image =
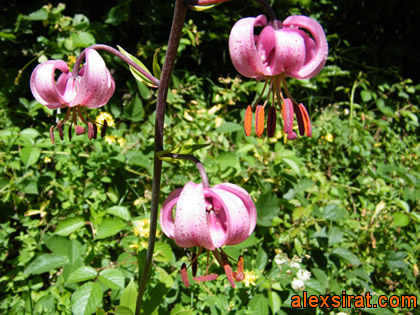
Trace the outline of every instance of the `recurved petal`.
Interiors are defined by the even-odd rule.
[[[266,75],[266,71],[256,47],[256,39],[254,35],[254,26],[265,26],[267,23],[267,19],[263,14],[255,18],[252,17],[240,19],[232,28],[229,38],[229,50],[232,62],[237,71],[244,76],[251,78],[255,78]]]
[[[58,89],[57,84],[54,77],[56,68],[64,73],[62,74],[64,80],[69,78],[67,65],[64,61],[60,60],[48,60],[35,68],[31,75],[30,82],[30,88],[33,95],[38,102],[46,106],[51,109],[62,107],[65,107],[67,103],[60,91]]]
[[[251,197],[247,191],[241,187],[230,183],[224,183],[216,185],[211,189],[218,189],[223,190],[230,193],[234,195],[240,199],[244,205],[249,219],[249,224],[248,237],[254,230],[256,225],[257,219],[257,213],[255,205]]]
[[[212,250],[216,248],[211,237],[209,227],[203,189],[202,184],[197,184],[189,182],[183,188],[178,200],[175,215],[174,239],[178,246],[183,247],[203,246],[207,249]]]
[[[166,200],[164,201],[160,214],[160,223],[162,230],[166,236],[173,239],[174,237],[174,224],[173,209],[176,204],[177,203],[182,190],[183,189],[179,188],[170,193]]]
[[[80,105],[95,108],[105,105],[113,94],[115,89],[115,84],[114,80],[106,67],[105,62],[96,50],[88,48],[86,50],[86,60],[83,74],[80,74],[80,82],[79,82],[76,96],[71,103],[70,106]]]
[[[299,15],[294,15],[289,17],[283,22],[283,26],[291,28],[295,27],[299,27],[308,31],[311,33],[315,41],[315,46],[313,52],[312,58],[305,63],[302,68],[288,75],[298,79],[306,79],[311,78],[318,74],[324,66],[327,59],[328,53],[328,44],[326,38],[325,33],[321,25],[316,21],[308,17]]]

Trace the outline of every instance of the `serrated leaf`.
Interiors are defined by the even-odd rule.
[[[97,275],[97,271],[93,268],[89,266],[82,266],[70,274],[68,278],[67,279],[66,283],[75,283],[89,280],[94,279]]]
[[[133,313],[135,312],[137,296],[137,289],[133,280],[134,279],[132,279],[124,290],[121,296],[120,301],[120,305],[123,306],[128,307]]]
[[[26,267],[24,271],[25,274],[31,274],[35,275],[50,271],[63,266],[69,262],[69,260],[67,256],[58,255],[54,254],[43,254],[39,256]]]
[[[145,84],[150,87],[155,87],[157,86],[140,72],[130,65],[129,68],[135,79]],[[151,74],[151,73],[143,63],[138,59],[134,56],[127,52],[121,47],[117,45],[118,48],[120,52],[130,59],[140,67],[148,73]]]
[[[124,206],[114,206],[112,207],[107,209],[106,212],[113,215],[118,217],[126,221],[131,221],[131,216],[128,208]]]
[[[120,270],[116,269],[105,269],[99,273],[99,280],[106,286],[112,289],[119,289],[124,288],[124,282],[125,278],[123,274]]]
[[[58,235],[63,236],[67,236],[79,229],[85,225],[85,220],[81,217],[74,217],[72,218],[68,218],[64,220],[59,222],[56,228],[55,234]]]
[[[74,314],[78,314],[82,315],[89,314],[89,315],[95,312],[100,305],[102,300],[102,291],[100,285],[97,283],[92,282],[88,282],[83,285],[76,290],[73,294],[71,300],[71,307]]]
[[[30,146],[26,146],[28,147],[23,147],[19,152],[19,156],[21,160],[26,168],[30,166],[35,164],[38,160],[40,156],[40,151],[41,150],[36,147]]]
[[[126,223],[118,219],[114,218],[105,218],[99,226],[96,234],[95,239],[100,239],[115,235],[116,234],[122,230],[126,225]]]

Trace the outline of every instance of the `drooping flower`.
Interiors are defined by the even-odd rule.
[[[255,228],[257,215],[255,205],[249,194],[239,186],[227,183],[215,185],[211,188],[190,182],[181,189],[177,189],[170,194],[163,204],[160,215],[160,225],[165,235],[175,240],[177,245],[185,248],[200,247],[198,254],[193,256],[192,265],[196,264],[197,258],[203,249],[212,251],[216,259],[226,272],[230,284],[234,287],[234,280],[241,281],[243,277],[243,258],[238,259],[238,269],[235,274],[230,267],[228,256],[221,250],[221,246],[239,244],[248,238]],[[217,278],[217,274],[211,274],[194,278],[197,281],[209,281]],[[190,285],[186,273],[186,264],[181,269],[181,276],[186,286]],[[177,209],[173,215],[173,207]],[[193,268],[193,276],[195,276],[194,267]]]
[[[88,135],[90,139],[96,137],[96,133],[97,127],[95,121],[91,119],[86,115],[85,107],[92,108],[97,108],[105,105],[113,94],[115,89],[115,84],[114,80],[106,66],[104,61],[96,50],[88,48],[85,51],[85,64],[75,73],[70,72],[66,63],[62,60],[49,60],[37,66],[32,73],[30,80],[30,87],[33,95],[37,101],[51,109],[62,108],[68,108],[67,113],[63,121],[58,121],[57,128],[62,139],[63,137],[63,125],[66,121],[70,121],[69,137],[71,140],[71,134],[72,124],[75,125],[76,134],[82,134],[86,131],[83,126],[79,125],[77,117],[88,127]],[[54,144],[53,129],[53,125],[50,129],[51,140]],[[55,78],[56,70],[62,71],[56,80]],[[87,116],[88,120],[84,119]]]
[[[269,89],[267,99],[262,107],[257,107],[257,114],[266,106],[271,95],[273,99],[271,107],[275,108],[275,98],[283,116],[284,130],[289,139],[295,139],[298,135],[292,130],[293,124],[293,114],[296,115],[300,135],[311,136],[312,132],[310,119],[306,109],[303,104],[297,102],[289,93],[285,79],[288,76],[298,79],[310,79],[319,73],[325,64],[328,53],[328,46],[323,28],[317,21],[305,16],[290,16],[282,22],[268,23],[265,15],[261,15],[256,18],[252,17],[240,19],[232,28],[229,39],[229,51],[233,64],[239,73],[247,77],[265,81],[265,85],[261,95],[253,107],[257,106],[268,85]],[[275,122],[272,121],[276,110],[268,110],[268,136],[274,135]],[[256,132],[261,135],[261,116],[256,123]],[[249,122],[252,111],[248,108],[245,119]],[[245,130],[247,136],[251,131],[251,125],[247,123]],[[256,27],[264,27],[259,35],[254,34]],[[286,96],[285,98],[282,93],[282,85]]]

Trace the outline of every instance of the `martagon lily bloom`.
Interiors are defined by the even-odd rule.
[[[163,204],[160,215],[160,225],[165,235],[175,240],[177,245],[184,248],[199,247],[199,251],[197,255],[193,254],[191,265],[192,265],[194,281],[209,281],[217,278],[218,274],[208,274],[208,263],[205,275],[196,278],[197,256],[205,249],[212,252],[219,263],[224,269],[231,286],[235,288],[235,280],[240,281],[244,280],[243,265],[243,257],[239,256],[237,272],[233,272],[229,263],[229,258],[220,247],[227,245],[233,245],[241,243],[249,237],[255,228],[257,216],[254,202],[248,193],[241,187],[227,183],[215,185],[211,188],[190,182],[181,189],[177,189],[170,194]],[[187,267],[184,263],[181,269],[181,276],[184,283],[188,288]],[[172,213],[176,205],[175,214]]]
[[[240,74],[246,77],[265,81],[265,86],[255,105],[261,100],[267,86],[269,87],[267,101],[262,105],[256,106],[255,129],[258,136],[262,135],[264,128],[264,110],[271,95],[273,100],[268,109],[267,126],[267,132],[270,137],[274,135],[276,119],[275,114],[275,98],[282,113],[284,124],[284,131],[290,139],[295,139],[298,135],[292,130],[293,124],[293,114],[296,114],[300,135],[312,136],[312,131],[310,119],[306,109],[302,103],[298,103],[290,94],[284,79],[288,76],[298,79],[308,79],[317,75],[325,64],[328,54],[328,46],[323,28],[317,21],[305,16],[290,16],[282,22],[269,23],[264,15],[240,19],[232,28],[229,39],[229,51],[234,66]],[[250,135],[252,126],[252,106],[250,105],[247,110],[245,118],[245,134]],[[254,34],[257,26],[263,28],[259,35]],[[282,91],[282,85],[286,95],[284,98]]]
[[[37,66],[32,73],[30,80],[30,87],[33,95],[38,102],[51,109],[62,108],[67,108],[67,112],[63,121],[59,121],[57,126],[61,139],[63,139],[63,125],[66,121],[70,121],[71,125],[69,129],[69,137],[71,140],[72,125],[75,125],[76,134],[82,134],[86,131],[83,126],[79,125],[77,117],[88,127],[88,133],[89,139],[96,138],[97,127],[95,121],[87,116],[85,111],[85,107],[92,108],[97,108],[106,104],[113,94],[115,89],[115,84],[114,80],[106,66],[104,61],[96,50],[88,48],[85,51],[85,64],[75,73],[70,72],[66,63],[62,60],[49,60]],[[54,144],[53,126],[50,127],[50,137]],[[55,78],[56,70],[62,71],[56,80]],[[106,127],[106,120],[101,131],[104,135]]]

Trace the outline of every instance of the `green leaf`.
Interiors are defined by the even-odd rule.
[[[132,151],[133,152],[128,153],[127,156],[127,162],[125,162],[129,165],[139,166],[149,169],[151,164],[150,165],[151,162],[149,158],[141,153]]]
[[[270,314],[269,313],[268,304],[268,299],[264,296],[262,294],[258,294],[254,296],[249,303],[250,310],[251,310],[253,314],[266,315]]]
[[[131,221],[131,216],[128,208],[124,206],[114,206],[112,207],[107,209],[106,212],[122,219],[126,221]]]
[[[273,193],[269,192],[269,193],[264,194],[259,197],[256,204],[258,219],[257,221],[258,225],[268,227],[272,225],[272,219],[277,216],[280,209],[278,203],[278,198]]]
[[[76,231],[85,225],[85,220],[81,217],[71,217],[73,218],[68,218],[64,220],[59,222],[56,228],[55,234],[58,235],[63,236],[67,236]]]
[[[123,274],[120,270],[116,269],[105,269],[99,273],[99,280],[106,286],[112,289],[119,289],[124,288],[124,282],[125,278]]]
[[[142,120],[144,116],[144,109],[142,101],[138,95],[136,93],[134,97],[130,102],[124,109],[124,116],[128,119],[132,120],[134,122],[138,122]]]
[[[88,282],[83,285],[76,290],[73,294],[71,300],[71,307],[74,314],[86,315],[90,315],[96,311],[97,307],[99,307],[102,301],[102,292],[101,288],[99,284],[95,282]]]
[[[230,122],[223,122],[216,130],[216,132],[221,133],[226,133],[235,132],[241,130],[243,130],[243,126],[241,124]]]
[[[130,65],[129,68],[135,79],[145,84],[150,87],[157,87],[153,83],[140,72]],[[148,73],[151,74],[149,70],[147,68],[142,62],[132,55],[124,50],[123,48],[117,45],[118,48],[122,54],[123,54],[143,69]]]
[[[82,266],[70,274],[68,278],[67,279],[66,283],[75,283],[93,279],[97,277],[97,271],[93,268],[89,266]]]
[[[319,282],[321,287],[321,293],[327,292],[326,291],[328,287],[328,277],[323,270],[322,270],[318,268],[312,268],[311,271],[312,273]]]
[[[372,98],[372,96],[370,92],[366,90],[362,90],[360,93],[362,99],[365,103],[370,101]]]
[[[118,219],[113,218],[113,219],[109,218],[105,218],[99,226],[96,234],[95,239],[102,239],[116,234],[122,230],[126,225],[126,223]]]
[[[178,161],[181,159],[169,157],[163,157],[163,155],[168,154],[191,154],[194,152],[210,145],[210,143],[206,143],[208,144],[179,144],[169,149],[162,151],[157,152],[157,157],[161,160],[168,162],[173,162]]]
[[[39,256],[26,267],[24,271],[25,274],[34,274],[32,275],[40,274],[51,271],[58,268],[63,266],[70,261],[67,256],[58,255],[54,254],[43,254]]]
[[[91,33],[83,31],[75,33],[73,33],[71,34],[72,44],[73,42],[73,47],[76,48],[80,47],[83,48],[87,47],[95,43],[96,42],[95,38]]]
[[[19,151],[19,155],[21,160],[26,168],[37,163],[38,160],[40,156],[40,151],[41,150],[36,147],[32,146],[27,146],[23,148]]]
[[[347,261],[349,263],[355,266],[357,266],[361,264],[361,263],[357,256],[351,252],[347,249],[339,247],[340,248],[335,248],[332,250],[332,254],[340,257]]]
[[[280,310],[282,302],[280,297],[275,291],[271,290],[268,291],[268,296],[269,304],[273,314],[278,314],[278,313]]]
[[[124,290],[121,296],[120,301],[120,306],[124,306],[129,308],[133,313],[134,314],[135,313],[137,294],[137,289],[133,280],[134,279],[132,279]]]
[[[154,76],[158,79],[160,79],[161,73],[161,68],[158,62],[158,54],[161,48],[160,46],[158,49],[156,49],[153,59],[153,70]]]
[[[404,262],[404,260],[407,256],[407,254],[403,252],[399,251],[395,252],[387,252],[387,256],[386,256],[385,260],[387,264],[391,270],[396,269],[405,269],[409,266]]]
[[[67,256],[68,252],[67,248],[68,248],[70,241],[66,238],[59,236],[52,236],[44,241],[46,246],[56,255]]]
[[[205,5],[193,5],[189,6],[190,9],[194,11],[200,12],[205,11],[211,9],[220,4],[222,3],[215,3],[217,4]]]
[[[172,249],[169,244],[165,243],[156,243],[155,248],[154,254],[153,255],[153,259],[156,261],[168,263],[173,259],[173,254]]]
[[[409,216],[408,216],[402,212],[395,212],[397,213],[393,213],[393,226],[399,227],[403,227],[408,225],[409,223]]]
[[[160,274],[159,278],[160,282],[152,289],[150,293],[150,297],[144,302],[144,314],[151,314],[163,301],[167,293],[171,288],[173,284],[174,280],[173,276],[166,273],[162,268],[158,268]],[[175,274],[178,272],[176,271],[173,273]]]
[[[300,170],[298,163],[294,160],[289,158],[283,158],[283,162],[284,162],[293,170],[295,174],[299,176],[301,175]]]
[[[125,306],[120,306],[122,305],[118,306],[117,305],[115,315],[134,315],[134,312],[129,308]]]

